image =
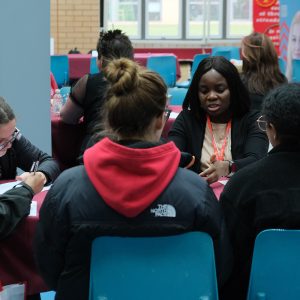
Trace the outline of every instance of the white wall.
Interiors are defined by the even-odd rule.
[[[51,154],[51,137],[50,114],[50,88],[49,69],[50,61],[49,57],[50,45],[50,0],[0,0],[0,95],[4,97],[13,109],[17,118],[17,126],[22,132],[27,137],[36,145],[43,150]]]

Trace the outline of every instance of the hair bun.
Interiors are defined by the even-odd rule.
[[[132,61],[127,59],[121,58],[123,59],[112,60],[108,65],[105,70],[107,80],[111,83],[111,92],[116,95],[120,95],[129,93],[138,86],[139,82],[139,78],[138,73],[139,66]]]

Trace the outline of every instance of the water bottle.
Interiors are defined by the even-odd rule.
[[[61,90],[57,89],[55,90],[55,94],[53,98],[52,105],[52,113],[56,115],[59,115],[61,109],[63,105],[62,98],[61,93],[60,95],[60,91]]]

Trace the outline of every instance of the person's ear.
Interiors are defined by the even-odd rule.
[[[268,126],[271,132],[272,136],[275,142],[277,139],[277,132],[275,126],[271,123],[270,123],[266,126]]]

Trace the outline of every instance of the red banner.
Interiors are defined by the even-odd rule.
[[[271,39],[274,44],[276,49],[279,55],[280,37],[280,28],[279,23],[280,21],[279,0],[253,0],[253,25],[254,31],[264,33],[268,35]]]

